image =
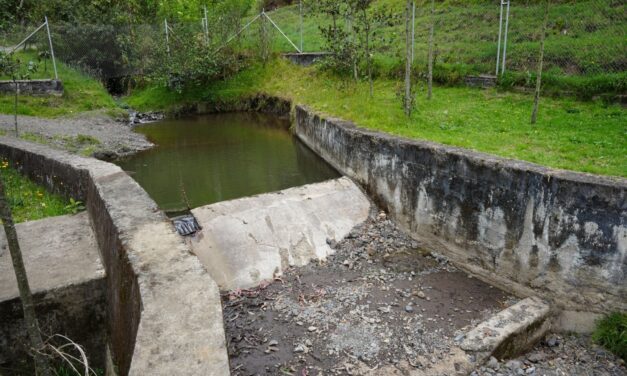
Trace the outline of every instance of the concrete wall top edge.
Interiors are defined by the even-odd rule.
[[[548,167],[530,162],[502,157],[459,147],[451,146],[430,141],[405,138],[362,127],[352,122],[318,112],[305,105],[295,105],[296,111],[306,116],[312,116],[321,120],[329,121],[351,132],[374,137],[385,142],[409,145],[433,151],[437,153],[450,154],[470,159],[479,164],[483,164],[487,167],[499,167],[522,172],[530,172],[561,180],[569,180],[581,184],[591,184],[597,186],[601,185],[620,190],[627,191],[627,178],[591,174]]]

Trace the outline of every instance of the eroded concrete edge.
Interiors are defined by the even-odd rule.
[[[141,187],[116,166],[108,163],[72,155],[41,145],[0,136],[0,156],[11,160],[24,174],[48,187],[52,191],[83,200],[86,204],[99,246],[107,274],[107,310],[109,351],[116,369],[107,369],[108,374],[131,375],[229,375],[229,370],[219,292],[216,284],[178,236],[169,222]]]
[[[314,260],[324,260],[334,252],[328,243],[342,240],[355,226],[367,220],[370,210],[370,202],[361,189],[346,177],[287,189],[281,191],[212,204],[191,210],[203,229],[189,240],[192,248],[222,290],[252,287],[280,275],[288,266],[303,266]]]

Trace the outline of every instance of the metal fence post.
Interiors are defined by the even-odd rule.
[[[300,22],[300,48],[302,54],[303,48],[303,7],[302,0],[299,1]]]
[[[499,74],[499,70],[501,62],[500,59],[500,53],[502,36],[503,16],[503,10],[504,0],[500,0],[500,10],[499,25],[498,42],[497,47],[496,68],[496,76],[500,75]]]
[[[414,55],[415,47],[415,17],[416,5],[414,0],[412,3],[412,38],[411,55],[411,59],[413,63],[414,59],[415,53]]]
[[[168,56],[170,56],[169,37],[169,35],[167,19],[164,19],[165,33],[166,45],[166,49]]]
[[[48,20],[46,15],[45,17],[45,21],[48,37],[49,44],[52,62],[55,75],[55,80],[58,80],[58,74],[57,70],[55,57],[53,47],[50,30]]]
[[[505,74],[506,60],[507,51],[508,29],[509,24],[510,4],[510,0],[507,0],[506,20],[505,27],[504,35],[503,50],[503,57],[501,70],[501,74]]]
[[[208,20],[207,9],[205,5],[204,8],[204,27],[205,37],[207,45],[209,44],[209,40],[208,25]]]

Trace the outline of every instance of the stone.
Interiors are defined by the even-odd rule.
[[[550,308],[547,303],[535,297],[531,297],[520,301],[516,304],[505,309],[478,325],[469,332],[460,346],[463,350],[482,353],[488,356],[492,355],[499,358],[511,358],[530,348],[544,336],[549,329],[550,323],[548,319]]]
[[[414,312],[414,308],[410,305],[408,305],[405,307],[405,311],[408,313],[410,313]]]
[[[547,345],[550,347],[554,347],[558,345],[559,345],[559,340],[556,336],[552,335],[553,336],[548,337],[546,341]]]
[[[513,371],[522,367],[522,362],[518,360],[514,359],[513,360],[509,360],[505,365],[507,368]]]
[[[537,352],[539,353],[534,353],[527,356],[527,358],[530,362],[537,363],[543,361],[546,357],[544,353],[543,353]]]
[[[500,368],[498,360],[494,357],[492,355],[486,365],[486,366],[494,370],[498,370]]]

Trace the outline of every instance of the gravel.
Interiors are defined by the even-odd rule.
[[[144,150],[154,146],[143,135],[134,132],[128,121],[118,121],[105,114],[97,113],[86,113],[73,117],[65,117],[53,119],[46,119],[30,116],[18,116],[18,128],[21,135],[28,135],[54,147],[77,153],[87,150],[98,158],[107,160],[132,154],[138,151]],[[14,132],[14,121],[12,115],[0,115],[0,130],[4,130],[8,136]],[[87,136],[99,141],[96,143],[82,143],[79,136]]]
[[[593,344],[589,336],[560,336],[551,333],[540,343],[525,355],[513,360],[502,361],[492,358],[483,366],[476,369],[471,376],[500,376],[523,375],[548,376],[626,376],[627,372],[624,361],[605,350]]]

